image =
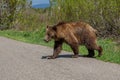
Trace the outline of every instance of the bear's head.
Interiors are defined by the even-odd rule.
[[[47,42],[48,42],[55,38],[55,34],[56,32],[55,27],[51,26],[47,26],[46,29],[46,31],[44,41]]]

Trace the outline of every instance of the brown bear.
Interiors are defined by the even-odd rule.
[[[97,45],[96,42],[96,38],[97,40],[96,34],[97,30],[93,28],[88,24],[84,22],[79,21],[77,22],[60,22],[57,24],[53,26],[47,26],[46,29],[46,34],[44,39],[47,43],[48,42],[52,39],[54,39],[54,50],[53,55],[48,57],[49,59],[53,59],[56,58],[61,51],[63,42],[67,43],[72,49],[74,53],[75,54],[71,57],[76,58],[80,55],[78,55],[79,53],[79,45],[85,45],[87,49],[89,54],[85,56],[89,57],[93,57],[95,53],[94,54],[94,50],[97,50],[99,53],[98,57],[99,56],[103,55],[102,54],[102,47]]]

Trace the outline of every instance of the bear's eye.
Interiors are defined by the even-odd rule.
[[[47,35],[50,36],[49,32]]]

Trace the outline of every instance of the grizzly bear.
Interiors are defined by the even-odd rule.
[[[48,42],[52,39],[54,39],[54,51],[52,56],[46,57],[49,59],[55,59],[61,51],[62,49],[62,45],[64,42],[68,44],[71,48],[73,50],[74,54],[72,57],[75,58],[79,57],[79,45],[85,45],[88,51],[88,55],[85,56],[89,57],[93,57],[95,53],[94,54],[94,50],[97,50],[99,54],[97,55],[100,56],[102,55],[102,47],[97,45],[96,42],[96,38],[97,40],[96,34],[97,30],[93,28],[88,24],[84,22],[78,21],[80,22],[60,22],[57,24],[53,26],[47,26],[46,28],[46,32],[45,36],[44,41]]]

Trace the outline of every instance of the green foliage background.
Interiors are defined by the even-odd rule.
[[[30,7],[30,2],[29,2],[25,0],[1,0],[0,3],[0,24],[0,29],[12,28],[19,30],[29,31],[33,31],[40,30],[42,25],[52,24],[52,25],[57,23],[60,21],[68,21],[66,22],[75,21],[84,21],[89,23],[90,24],[99,31],[101,37],[111,36],[117,38],[119,38],[120,36],[120,0],[50,0],[51,4],[51,7],[44,9],[34,9]]]
[[[22,12],[24,11],[26,3],[26,0],[0,0],[0,30],[8,29],[13,28],[15,28],[16,25],[19,24],[20,19],[22,16]]]
[[[57,23],[57,22],[62,20],[63,21],[77,21],[81,20],[89,23],[99,31],[102,37],[105,37],[110,35],[111,36],[113,35],[117,37],[117,36],[120,37],[119,34],[120,36],[120,3],[119,5],[120,1],[120,0],[57,0],[58,5],[57,3],[56,7],[52,7],[51,10],[52,12],[51,18],[52,18],[53,22]],[[52,16],[56,16],[54,17],[53,18]]]

